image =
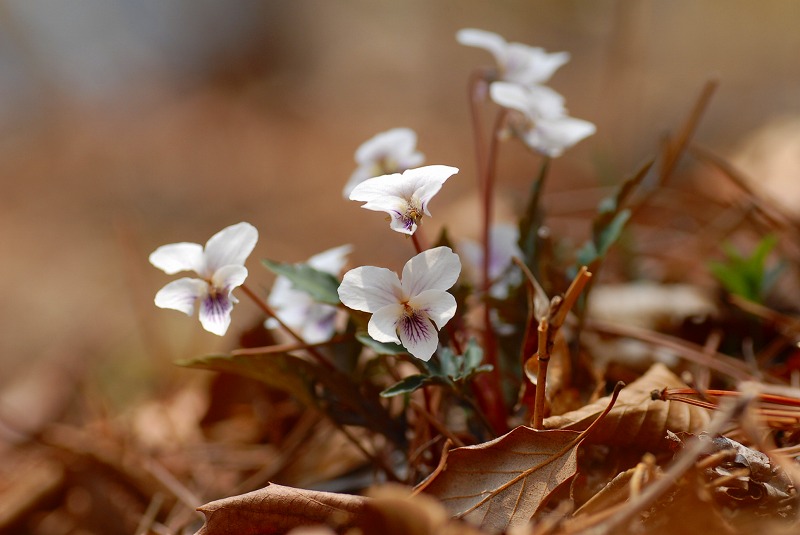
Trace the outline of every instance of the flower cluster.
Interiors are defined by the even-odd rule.
[[[494,57],[498,66],[497,79],[490,84],[490,96],[495,103],[515,112],[510,127],[530,148],[548,157],[558,157],[567,149],[595,132],[595,126],[590,122],[569,116],[562,96],[552,89],[544,85],[557,70],[569,60],[569,54],[565,52],[549,53],[540,48],[517,43],[508,43],[500,36],[494,33],[476,29],[462,29],[457,34],[457,40],[462,44],[488,50]]]
[[[255,298],[268,317],[264,324],[267,329],[284,329],[298,341],[313,345],[330,341],[336,332],[337,305],[371,314],[365,329],[374,342],[401,344],[410,355],[428,362],[439,349],[439,331],[456,315],[456,299],[448,292],[461,275],[461,258],[446,245],[425,249],[416,235],[423,217],[430,216],[429,204],[448,179],[459,172],[459,168],[445,165],[422,165],[425,156],[416,149],[417,136],[410,128],[396,128],[380,133],[361,145],[354,154],[357,165],[343,191],[349,200],[362,202],[365,209],[388,213],[392,230],[412,237],[417,253],[404,265],[401,278],[388,269],[371,266],[356,267],[338,281],[352,247],[346,244],[312,256],[303,264],[273,269],[278,275],[267,298],[262,301],[245,287],[247,295]],[[497,59],[497,71],[486,79],[493,101],[517,114],[509,119],[509,125],[528,145],[546,156],[556,156],[594,131],[594,124],[567,116],[563,96],[543,84],[570,58],[566,52],[548,53],[543,49],[506,41],[498,35],[481,30],[467,29],[458,32],[459,43],[486,49]],[[238,302],[232,291],[243,284],[249,273],[244,264],[257,243],[258,231],[245,222],[227,227],[210,238],[204,246],[194,243],[179,243],[161,246],[150,255],[150,263],[169,274],[194,270],[197,278],[185,277],[169,283],[156,294],[155,305],[192,315],[199,302],[199,319],[204,329],[222,336],[229,328],[233,306]],[[521,281],[521,274],[513,271],[511,259],[522,255],[517,243],[518,233],[515,227],[492,224],[486,215],[483,247],[461,239],[459,248],[479,285],[493,299],[505,299]]]

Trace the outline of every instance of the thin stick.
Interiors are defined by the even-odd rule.
[[[544,411],[547,369],[549,364],[551,350],[556,333],[563,324],[570,310],[593,275],[583,265],[562,299],[558,295],[551,300],[549,313],[539,321],[538,332],[538,367],[533,420],[531,425],[536,429],[542,429]]]
[[[301,336],[283,322],[269,305],[247,286],[243,284],[241,288],[250,299],[269,317],[275,319],[282,329],[299,343],[306,346],[306,350],[321,364],[330,369],[335,370],[336,368],[328,359],[313,346],[308,344]]]
[[[542,429],[543,425],[547,368],[548,368],[550,358],[549,345],[549,326],[547,318],[543,318],[539,324],[538,331],[538,367],[534,411],[532,426],[535,429]]]

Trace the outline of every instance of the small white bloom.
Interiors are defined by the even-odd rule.
[[[447,247],[439,247],[418,253],[404,265],[401,281],[394,272],[387,269],[370,266],[359,267],[346,273],[338,290],[342,303],[352,309],[373,313],[368,325],[368,334],[377,341],[400,343],[415,357],[425,361],[429,360],[438,347],[438,335],[436,328],[441,329],[454,315],[457,307],[455,298],[446,291],[455,284],[461,269],[460,258]]]
[[[232,295],[232,290],[245,282],[248,272],[243,264],[254,248],[258,238],[258,232],[251,224],[243,222],[225,228],[210,238],[204,247],[199,244],[183,242],[161,246],[150,255],[149,260],[151,264],[171,275],[183,271],[195,271],[201,278],[182,278],[167,284],[155,295],[155,303],[157,307],[173,309],[192,315],[196,301],[200,301],[199,319],[204,329],[218,335],[224,335],[230,324],[230,314],[234,304],[239,301]]]
[[[424,161],[424,155],[416,150],[417,136],[415,132],[408,128],[395,128],[376,135],[362,144],[355,153],[355,159],[358,166],[351,176],[343,191],[344,198],[348,198],[354,187],[367,179],[385,174],[400,173],[408,169],[421,165]]]
[[[418,225],[424,215],[431,215],[428,209],[428,203],[439,190],[447,179],[458,172],[458,168],[442,165],[430,165],[418,168],[406,170],[401,174],[396,173],[368,179],[356,186],[348,197],[352,200],[366,202],[362,207],[369,210],[387,212],[391,218],[390,227],[395,231],[411,235],[415,232]]]
[[[565,52],[548,53],[544,49],[519,43],[509,43],[501,36],[492,32],[476,29],[469,28],[458,31],[456,37],[458,42],[464,45],[485,49],[493,55],[498,65],[500,80],[521,84],[526,86],[545,83],[549,80],[557,69],[569,61],[570,57],[569,53]]]
[[[563,105],[563,97],[554,91],[544,86],[525,87],[507,82],[495,82],[490,85],[490,94],[494,102],[502,106],[519,112],[516,128],[525,143],[531,148],[547,156],[558,157],[566,150],[585,138],[595,133],[596,128],[593,123],[568,116]]]
[[[514,271],[509,272],[513,257],[522,258],[522,253],[518,245],[519,235],[518,229],[515,225],[507,224],[493,224],[490,229],[489,277],[492,282],[490,296],[501,299],[507,298],[510,287],[521,282],[521,273]],[[479,275],[482,271],[484,253],[482,245],[472,240],[462,240],[459,244],[459,250],[475,280],[479,280]]]
[[[323,342],[330,339],[335,330],[335,318],[337,309],[330,305],[316,302],[305,292],[295,289],[289,279],[283,276],[277,276],[268,299],[268,303],[273,309],[282,322],[299,333],[307,343],[314,343]],[[344,245],[317,254],[308,259],[307,265],[319,271],[325,272],[337,277],[346,263],[346,258],[353,248],[349,245]],[[278,321],[271,318],[265,321],[265,327],[272,329],[279,327]]]

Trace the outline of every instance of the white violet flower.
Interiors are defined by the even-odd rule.
[[[358,167],[352,174],[343,191],[344,198],[348,198],[354,187],[367,179],[385,174],[400,173],[408,169],[420,166],[424,161],[424,154],[416,150],[417,136],[415,132],[408,128],[395,128],[376,135],[359,146],[355,153],[355,157]]]
[[[248,223],[243,222],[225,228],[210,238],[204,247],[199,244],[183,242],[161,246],[149,256],[150,263],[170,275],[183,271],[195,271],[201,278],[182,278],[167,284],[155,296],[156,306],[180,311],[192,316],[196,302],[200,300],[199,319],[204,329],[220,336],[224,335],[230,324],[230,314],[234,304],[239,301],[232,295],[233,289],[243,284],[248,274],[244,264],[247,258],[254,248],[258,238],[258,230]]]
[[[442,165],[430,165],[418,168],[406,170],[402,174],[398,173],[371,178],[357,185],[348,197],[352,200],[366,202],[362,207],[369,210],[387,212],[391,219],[390,226],[393,230],[410,235],[414,233],[424,214],[431,216],[427,205],[447,179],[458,172],[458,168]]]
[[[570,57],[568,52],[549,53],[539,47],[534,47],[520,43],[509,43],[502,37],[495,33],[478,29],[467,28],[457,32],[456,37],[458,42],[464,45],[485,49],[493,55],[498,65],[500,80],[526,85],[542,84],[548,81],[557,69],[569,61]]]
[[[519,112],[516,126],[519,134],[527,145],[538,152],[550,157],[558,157],[566,150],[585,138],[595,133],[596,128],[593,123],[568,116],[563,106],[563,98],[559,99],[560,95],[543,86],[527,87],[505,82],[491,83],[490,92],[492,100],[499,105]]]
[[[335,319],[337,311],[336,307],[323,303],[318,303],[307,293],[293,288],[292,282],[284,276],[277,276],[267,301],[282,322],[299,333],[306,342],[312,344],[329,340],[335,331]],[[324,251],[309,258],[306,264],[315,269],[338,277],[346,262],[346,258],[353,248],[349,244]],[[265,323],[266,328],[273,329],[279,326],[278,322],[272,318],[268,318]]]
[[[374,340],[387,343],[392,342],[402,344],[410,354],[419,359],[428,361],[438,347],[438,334],[436,328],[441,329],[455,314],[457,305],[454,297],[446,291],[455,284],[461,269],[460,259],[450,248],[442,246],[424,251],[410,259],[404,266],[401,281],[394,272],[388,269],[369,266],[360,267],[346,272],[338,291],[342,303],[352,309],[373,313],[368,325],[368,333]]]

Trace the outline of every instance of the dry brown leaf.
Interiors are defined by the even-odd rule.
[[[704,430],[710,419],[710,412],[705,409],[684,403],[669,401],[651,400],[651,391],[666,388],[686,388],[685,384],[663,364],[656,363],[644,375],[623,389],[614,407],[605,418],[602,424],[587,437],[587,442],[611,445],[635,445],[645,450],[665,445],[666,431],[696,433]],[[580,409],[562,415],[550,417],[544,420],[544,428],[549,429],[559,429],[581,431],[587,428],[608,405],[611,396],[606,396]]]
[[[434,498],[424,494],[411,495],[411,489],[397,485],[387,485],[369,491],[370,501],[366,502],[364,511],[359,515],[357,526],[364,534],[399,535],[480,535],[479,531],[459,521],[452,519],[441,503]]]
[[[206,523],[196,535],[268,535],[285,533],[295,527],[320,524],[338,525],[349,524],[353,517],[363,509],[367,499],[359,496],[306,490],[270,484],[266,487],[246,494],[222,499],[201,506],[198,510],[206,516]]]
[[[433,476],[421,484],[419,489],[435,496],[442,502],[451,515],[463,518],[492,532],[504,531],[511,527],[526,524],[554,490],[571,479],[577,471],[576,450],[580,442],[579,433],[568,431],[540,431],[520,426],[500,438],[483,444],[454,449],[446,456]]]

